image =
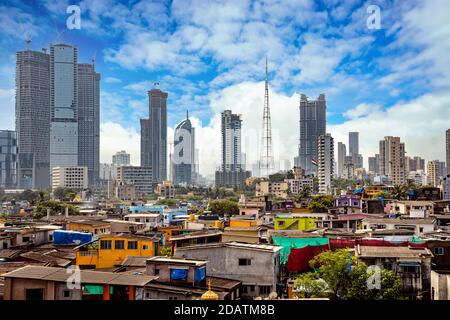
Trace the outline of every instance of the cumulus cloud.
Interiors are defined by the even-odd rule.
[[[445,131],[450,128],[450,107],[450,94],[427,94],[411,101],[396,104],[382,111],[378,109],[376,112],[370,112],[360,116],[354,117],[340,124],[328,126],[328,131],[332,134],[335,139],[336,145],[338,141],[348,143],[348,132],[353,131],[359,131],[360,150],[366,161],[369,156],[379,153],[378,147],[378,143],[385,136],[400,136],[402,140],[405,144],[407,155],[414,156],[420,156],[428,160],[437,159],[445,160]],[[353,110],[361,110],[366,109],[365,105],[360,105]]]
[[[110,122],[101,123],[100,130],[100,162],[105,163],[112,163],[112,155],[121,150],[125,150],[131,155],[130,160],[132,165],[140,165],[140,133],[136,131],[136,129],[132,127],[125,127],[117,123]]]

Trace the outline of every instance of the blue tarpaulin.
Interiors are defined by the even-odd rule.
[[[206,269],[205,267],[201,267],[196,269],[195,270],[194,278],[196,283],[200,282],[206,278]]]
[[[365,190],[365,187],[362,187],[356,190],[355,191],[354,193],[356,194],[361,193]]]
[[[72,231],[62,230],[55,230],[53,233],[53,241],[55,245],[79,245],[93,241],[92,240],[92,234],[90,233],[85,233]]]
[[[171,280],[183,280],[187,278],[188,274],[188,270],[186,269],[171,269]]]

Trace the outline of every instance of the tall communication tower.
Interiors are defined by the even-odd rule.
[[[266,74],[265,83],[265,88],[264,105],[263,116],[262,145],[260,159],[259,163],[260,175],[263,177],[267,177],[273,172],[274,166],[274,161],[272,147],[271,119],[270,114],[269,98],[268,79],[268,67],[267,58],[266,56],[265,76]]]

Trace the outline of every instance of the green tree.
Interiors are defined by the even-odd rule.
[[[53,192],[53,196],[57,199],[62,200],[65,196],[66,191],[65,188],[61,187],[57,187]]]
[[[394,185],[394,186],[391,192],[393,198],[397,200],[402,200],[407,199],[408,195],[408,190],[407,186],[403,185]]]
[[[401,287],[401,281],[393,271],[384,269],[380,269],[379,280],[379,286],[378,288],[372,280],[376,278],[375,269],[370,270],[364,263],[360,263],[353,268],[351,285],[348,290],[345,298],[352,300],[397,300],[403,298],[400,291]],[[368,286],[368,283],[372,284],[372,288]]]
[[[377,193],[373,196],[373,199],[383,198],[384,199],[391,199],[392,197],[392,195],[388,192],[381,191]]]
[[[229,200],[223,199],[225,200],[211,200],[208,205],[208,210],[213,211],[211,212],[222,216],[225,215],[237,215],[239,212],[239,207],[237,202]]]
[[[297,297],[302,298],[325,298],[329,296],[329,289],[328,285],[324,280],[320,278],[318,273],[309,272],[298,275],[294,282],[294,286],[297,292]]]
[[[173,199],[161,199],[156,202],[156,205],[167,205],[169,207],[173,207],[177,205],[177,201]]]
[[[341,249],[336,251],[327,251],[320,254],[310,261],[311,268],[315,268],[316,272],[311,272],[303,274],[297,277],[295,284],[296,288],[300,290],[305,297],[322,297],[326,296],[332,299],[357,300],[391,300],[402,299],[400,291],[401,286],[400,280],[393,271],[382,269],[379,276],[379,287],[373,282],[375,269],[369,270],[365,264],[360,262],[346,249]],[[326,284],[315,281],[321,278]],[[373,283],[373,287],[368,285]]]
[[[308,206],[308,209],[316,213],[323,213],[328,212],[328,209],[332,207],[334,203],[334,200],[332,196],[325,195],[321,195],[319,196],[314,196]]]
[[[334,251],[327,251],[320,254],[310,261],[310,266],[313,268],[318,265],[318,275],[327,283],[332,294],[332,298],[341,297],[345,296],[351,281],[351,267],[355,261],[355,257],[352,257],[351,252],[345,249]]]
[[[33,213],[34,213],[34,218],[39,219],[47,215],[47,209],[50,209],[52,215],[57,214],[65,214],[65,208],[67,207],[69,211],[69,215],[75,215],[79,213],[78,209],[74,206],[66,203],[62,203],[58,201],[52,200],[47,200],[49,201],[44,201],[39,203],[35,209]]]

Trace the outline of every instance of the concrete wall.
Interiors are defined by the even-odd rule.
[[[227,247],[197,248],[193,247],[189,249],[183,248],[176,249],[175,257],[181,257],[202,259],[206,259],[209,261],[207,265],[207,275],[238,280],[242,281],[242,286],[255,286],[254,292],[243,293],[243,296],[252,297],[259,296],[259,286],[270,286],[271,288],[269,293],[276,290],[276,284],[278,280],[279,253],[275,254],[273,252],[253,250],[231,247]],[[239,259],[251,259],[251,265],[243,266],[239,266]]]
[[[439,273],[435,271],[431,271],[431,295],[432,293],[431,299],[434,300],[450,300],[450,272],[443,273]]]
[[[26,300],[26,289],[43,289],[43,300],[55,300],[55,283],[51,281],[39,280],[31,279],[9,278],[5,278],[4,296],[4,300]]]

